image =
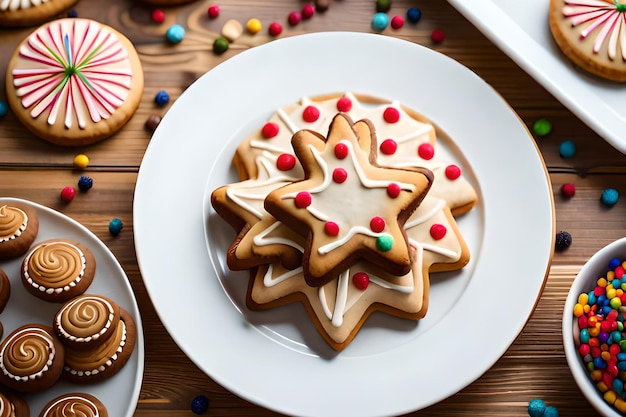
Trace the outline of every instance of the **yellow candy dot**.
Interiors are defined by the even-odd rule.
[[[586,303],[583,307],[583,311],[586,313],[589,313],[591,309],[591,306],[587,304]]]
[[[597,280],[597,285],[600,287],[605,288],[607,285],[607,279],[603,277]]]
[[[580,304],[576,304],[574,307],[573,313],[575,317],[579,317],[583,315],[584,311],[583,310],[583,306]]]
[[[252,18],[247,22],[246,27],[247,31],[252,34],[255,34],[261,31],[262,27],[260,20],[255,18]]]
[[[608,289],[607,288],[607,292],[606,297],[610,299],[615,298],[616,294],[616,290],[612,288]]]
[[[590,328],[588,329],[590,337],[597,337],[600,333],[600,326],[598,325],[597,327]]]
[[[615,392],[613,390],[609,390],[605,392],[603,397],[606,402],[610,404],[614,404],[614,401],[615,403],[617,397]]]
[[[86,169],[89,164],[89,158],[84,154],[79,154],[74,157],[73,164],[75,168],[82,169]]]
[[[588,304],[588,294],[586,293],[581,293],[578,298],[578,303],[582,304],[583,305]]]
[[[607,275],[606,279],[609,281],[611,281],[615,278],[614,271],[609,271],[608,270]]]

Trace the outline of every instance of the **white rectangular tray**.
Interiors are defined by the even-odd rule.
[[[495,44],[579,118],[622,153],[626,152],[626,84],[605,81],[585,73],[574,65],[562,54],[555,43],[549,30],[548,19],[549,0],[447,0]]]

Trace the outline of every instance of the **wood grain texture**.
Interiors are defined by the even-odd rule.
[[[64,148],[51,145],[34,137],[10,113],[0,121],[0,195],[25,198],[61,211],[88,227],[112,250],[129,276],[141,310],[145,328],[146,364],[143,387],[135,415],[139,417],[172,416],[191,416],[190,402],[198,394],[210,397],[211,405],[208,416],[274,416],[278,414],[238,398],[214,382],[194,365],[175,344],[160,322],[143,284],[134,250],[132,208],[134,187],[142,157],[150,141],[150,133],[144,129],[144,121],[152,114],[163,116],[180,94],[202,74],[240,52],[271,40],[265,30],[271,21],[280,21],[284,28],[283,37],[309,32],[344,30],[370,32],[370,23],[375,10],[375,1],[345,0],[331,2],[329,10],[290,28],[286,21],[288,12],[300,9],[305,2],[294,0],[249,0],[197,1],[174,7],[163,7],[167,19],[162,25],[150,21],[151,6],[131,0],[83,0],[76,6],[79,16],[96,19],[117,29],[133,41],[140,55],[145,75],[145,90],[139,109],[129,123],[116,135],[98,144],[87,147]],[[544,292],[523,332],[498,361],[479,379],[452,397],[409,416],[526,416],[528,402],[536,396],[559,408],[562,416],[596,416],[576,386],[567,367],[561,341],[560,319],[569,285],[585,261],[599,248],[624,235],[626,228],[626,205],[621,202],[609,210],[600,205],[600,193],[607,187],[614,187],[626,196],[626,156],[616,151],[570,112],[480,33],[445,1],[394,0],[389,15],[404,15],[408,7],[421,7],[423,17],[417,25],[407,24],[399,31],[385,30],[382,36],[394,36],[433,48],[466,65],[500,93],[528,126],[542,116],[552,121],[554,128],[550,136],[535,139],[549,170],[555,196],[557,230],[568,230],[575,240],[570,250],[555,254]],[[212,43],[224,22],[233,17],[243,24],[252,16],[261,20],[265,29],[256,36],[244,35],[223,55],[212,54]],[[71,168],[76,153],[87,153],[91,161],[86,173],[94,179],[94,188],[66,204],[59,199],[59,192],[65,185],[73,185],[82,173]],[[4,74],[9,57],[15,47],[32,29],[0,29],[0,73]],[[165,29],[174,23],[181,23],[188,31],[183,43],[175,46],[165,43]],[[578,153],[571,159],[560,158],[558,151],[560,141],[572,139],[578,146]],[[489,317],[482,323],[469,323],[481,334],[480,343],[489,343],[489,336],[499,330],[489,327]],[[125,227],[118,237],[108,234],[108,223],[112,217],[121,217]],[[162,108],[154,104],[154,96],[162,88],[172,96],[170,104]],[[576,184],[576,197],[563,199],[558,191],[563,183]],[[437,46],[430,41],[430,32],[437,28],[444,30],[447,38]],[[210,3],[219,3],[222,15],[214,21],[205,16]],[[454,370],[445,370],[445,358],[441,358],[442,370],[454,378]],[[516,238],[503,230],[503,241]],[[0,99],[5,96],[4,83],[0,83]],[[515,297],[503,288],[502,297]],[[457,341],[460,350],[468,341]]]

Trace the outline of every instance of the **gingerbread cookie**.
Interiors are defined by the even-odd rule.
[[[51,400],[47,403],[39,414],[39,417],[108,417],[108,413],[106,408],[102,402],[96,397],[87,393],[74,392],[61,395]]]
[[[590,73],[606,79],[621,82],[626,82],[626,41],[624,40],[626,11],[626,1],[622,0],[551,0],[549,8],[549,24],[551,32],[557,44],[562,51],[570,60],[581,68]]]
[[[93,280],[96,268],[96,261],[91,251],[83,243],[62,239],[52,239],[37,243],[26,255],[22,263],[21,270],[22,283],[31,294],[46,301],[57,302],[65,302],[85,292]]]
[[[64,347],[53,334],[52,328],[39,324],[29,324],[20,327],[9,334],[0,345],[0,383],[5,386],[18,392],[29,393],[40,392],[54,385],[60,377],[63,369],[64,355]]]
[[[3,311],[10,297],[11,291],[10,281],[8,277],[4,271],[0,267],[0,313]]]
[[[0,260],[4,260],[14,258],[23,254],[27,251],[38,234],[39,226],[38,216],[35,209],[29,206],[11,203],[0,205]]]
[[[0,417],[30,417],[30,408],[27,402],[22,398],[16,394],[9,392],[0,386]]]
[[[68,301],[61,307],[55,316],[53,323],[53,327],[58,338],[67,346],[77,350],[90,349],[105,342],[107,338],[112,336],[120,320],[120,308],[115,302],[105,296],[92,294],[82,294]]]
[[[9,27],[28,26],[40,24],[69,10],[78,0],[5,0],[0,3],[0,26]]]
[[[121,370],[131,357],[136,341],[136,325],[131,315],[121,308],[120,313],[120,319],[111,336],[102,343],[89,349],[75,349],[67,347],[65,351],[65,363],[63,371],[63,379],[82,384],[88,384],[98,382],[111,377]]]
[[[55,144],[67,146],[87,145],[101,140],[115,133],[131,118],[139,104],[143,90],[143,72],[138,56],[131,42],[114,29],[89,19],[66,18],[50,22],[37,29],[21,43],[9,61],[6,74],[6,89],[7,101],[18,119],[37,136]]]

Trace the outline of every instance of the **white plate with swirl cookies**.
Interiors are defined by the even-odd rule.
[[[126,274],[110,250],[90,231],[72,219],[54,210],[26,200],[1,197],[0,203],[0,321],[3,332],[0,348],[0,400],[4,406],[8,401],[18,410],[15,417],[21,417],[23,408],[27,406],[31,415],[38,415],[48,407],[60,407],[64,404],[82,404],[80,409],[96,411],[102,416],[133,416],[143,379],[144,356],[143,333],[140,313]],[[52,408],[46,409],[50,415],[56,415]]]
[[[496,362],[522,330],[542,290],[553,252],[554,218],[551,188],[545,167],[529,132],[499,95],[471,71],[443,55],[413,43],[377,35],[335,32],[304,35],[279,40],[245,51],[200,77],[174,104],[155,132],[140,168],[135,197],[134,224],[136,250],[145,285],[164,324],[183,351],[212,378],[237,395],[262,406],[291,416],[395,415],[421,409],[446,398],[474,381]],[[486,340],[474,325],[487,317],[497,330]],[[500,297],[503,288],[517,297]]]

